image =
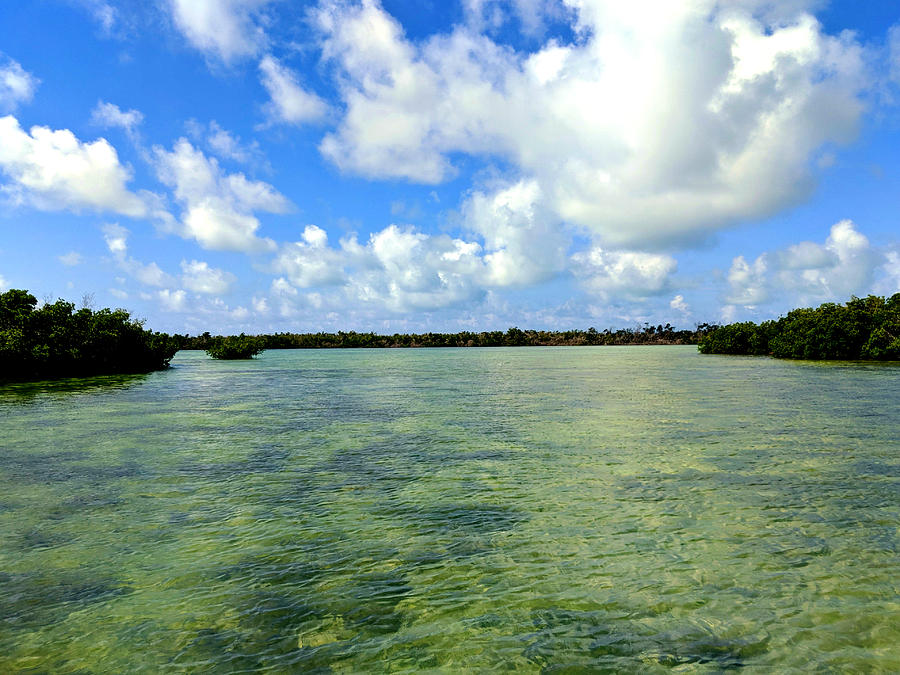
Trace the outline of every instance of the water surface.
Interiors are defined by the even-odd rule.
[[[0,386],[0,672],[169,672],[499,670],[530,672],[712,672],[740,668],[761,672],[900,672],[900,453],[900,365],[816,363],[699,355],[693,347],[580,348],[270,351],[250,362],[216,362],[197,352],[179,352],[170,370],[149,375]]]

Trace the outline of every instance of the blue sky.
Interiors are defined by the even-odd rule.
[[[626,327],[647,321],[689,327],[701,322],[775,317],[792,307],[900,291],[900,13],[897,2],[715,0],[509,0],[418,1],[162,0],[37,0],[0,3],[0,288],[26,288],[42,299],[92,297],[94,306],[126,307],[156,330],[197,333],[342,330],[407,331],[528,328]]]

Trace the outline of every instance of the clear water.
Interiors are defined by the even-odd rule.
[[[698,355],[693,347],[465,349],[461,350],[269,351],[253,362],[215,362],[201,353],[181,352],[167,373],[0,387],[0,673],[333,671],[713,672],[742,667],[751,672],[900,672],[900,365],[818,364]]]

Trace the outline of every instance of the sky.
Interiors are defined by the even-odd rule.
[[[80,305],[126,308],[151,329],[182,333],[361,331],[392,332],[633,327],[648,322],[691,328],[699,323],[775,318],[794,307],[900,292],[900,4],[895,0],[461,0],[18,0],[0,3],[0,289],[26,288],[44,303],[61,297]]]

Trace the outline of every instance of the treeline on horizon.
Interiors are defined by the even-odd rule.
[[[142,322],[132,319],[128,311],[105,309],[94,311],[86,307],[76,310],[74,304],[61,300],[37,308],[37,299],[25,290],[14,289],[0,294],[0,380],[25,380],[110,374],[144,373],[165,368],[178,349],[178,341],[168,335],[144,329]]]
[[[646,323],[643,327],[599,331],[594,328],[586,330],[551,331],[523,330],[513,326],[506,331],[405,334],[380,335],[373,332],[366,333],[350,332],[286,333],[265,334],[254,336],[263,349],[323,349],[346,348],[426,348],[459,347],[558,346],[670,345],[698,344],[703,335],[716,326],[701,323],[695,330],[677,330],[669,324],[652,326]],[[179,335],[173,336],[182,350],[210,350],[224,338],[207,332],[199,336]]]
[[[770,355],[779,358],[818,360],[900,360],[900,292],[888,298],[871,295],[865,298],[853,297],[845,304],[825,303],[816,308],[801,308],[790,311],[786,316],[757,324],[753,322],[741,322],[715,327],[703,336],[698,346],[700,352],[705,354]]]
[[[888,298],[871,295],[865,298],[854,298],[843,304],[827,303],[815,308],[799,308],[776,320],[719,325],[702,323],[693,330],[677,330],[669,324],[620,329],[551,331],[524,330],[514,327],[501,331],[383,335],[357,332],[279,333],[253,336],[171,335],[147,330],[124,309],[76,309],[74,304],[61,300],[38,307],[36,298],[25,290],[11,290],[0,294],[0,381],[150,372],[166,368],[178,349],[204,350],[216,358],[243,358],[267,349],[572,346],[657,345],[696,345],[703,354],[768,355],[781,358],[820,360],[900,360],[900,292]]]

